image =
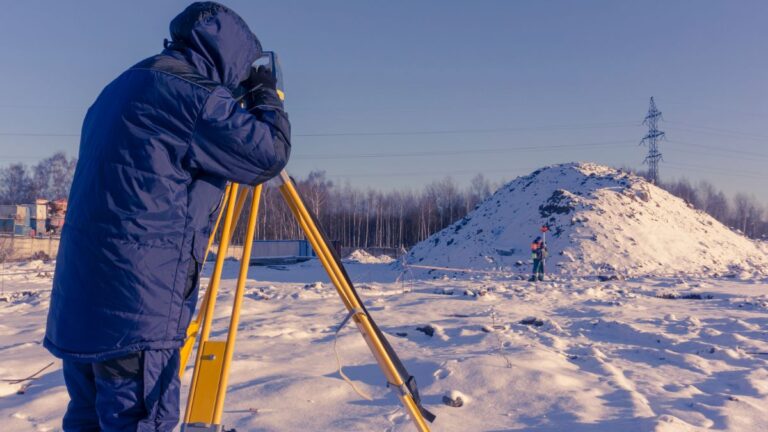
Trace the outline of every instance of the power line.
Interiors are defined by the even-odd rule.
[[[708,126],[700,126],[682,122],[674,121],[665,121],[668,123],[681,125],[690,128],[700,129],[718,132],[730,134],[740,135],[753,138],[764,140],[768,140],[768,136],[746,132],[738,131],[737,130],[720,128]]]
[[[405,131],[381,131],[337,132],[299,133],[292,134],[293,137],[330,137],[375,136],[398,136],[421,135],[449,135],[487,133],[499,133],[529,131],[548,131],[571,130],[627,127],[632,126],[637,126],[637,122],[612,122],[608,123],[600,123],[581,125],[548,125],[524,127],[488,128],[466,129],[425,130]],[[41,137],[79,137],[81,134],[63,133],[12,132],[0,132],[0,136]]]
[[[511,174],[513,170],[507,169],[486,170],[480,169],[467,169],[463,170],[443,171],[416,171],[390,172],[373,173],[369,172],[363,173],[351,173],[329,174],[328,177],[395,177],[418,176],[452,176],[478,174],[501,173]],[[756,172],[736,172],[698,165],[679,163],[667,163],[667,165],[689,169],[696,171],[704,171],[709,173],[720,174],[729,177],[734,177],[757,178],[764,179],[766,176]]]
[[[27,156],[21,156],[17,157],[0,157],[0,161],[12,161],[23,160],[41,160],[47,158],[48,156],[37,157]]]
[[[713,151],[727,153],[728,155],[737,154],[743,155],[752,158],[756,157],[759,158],[768,158],[768,154],[764,153],[753,152],[735,149],[718,147],[683,141],[675,140],[667,140],[668,142],[682,145],[692,147],[710,150]]]
[[[713,174],[716,174],[728,177],[740,177],[766,180],[766,174],[752,171],[747,171],[739,170],[741,171],[728,170],[692,164],[669,162],[667,165],[680,167],[697,171],[701,171]]]
[[[461,150],[408,152],[351,153],[332,153],[298,154],[292,157],[292,160],[323,160],[381,158],[417,157],[436,157],[469,154],[482,154],[487,153],[540,151],[598,148],[611,148],[616,144],[634,143],[634,140],[625,140],[572,144],[485,148]],[[768,159],[768,154],[730,149],[676,140],[666,140],[679,146],[710,150],[702,153],[719,156],[726,156],[731,159],[752,161],[756,158],[763,158]],[[0,157],[0,161],[31,160],[41,160],[48,156],[33,157],[29,156],[18,156],[16,157]],[[674,152],[683,152],[685,151],[674,148],[667,150]]]
[[[79,137],[82,135],[78,134],[56,133],[45,133],[23,132],[0,132],[0,136],[6,136],[29,137]]]
[[[86,111],[88,107],[86,106],[66,106],[44,105],[38,105],[16,104],[0,104],[0,109],[41,109],[64,110],[79,110]]]
[[[420,171],[395,172],[379,173],[361,173],[333,174],[327,175],[330,177],[354,178],[355,177],[397,177],[420,176],[453,176],[479,174],[500,173],[505,173],[509,174],[512,170],[508,169],[486,170],[471,170],[456,170],[448,172],[442,171],[434,171],[430,172]]]
[[[467,154],[488,153],[494,153],[514,151],[543,151],[569,149],[598,148],[605,147],[615,147],[616,144],[622,144],[636,142],[631,140],[625,140],[623,141],[597,142],[593,143],[531,146],[511,147],[483,148],[477,149],[437,151],[403,152],[360,153],[317,154],[301,155],[294,156],[294,159],[311,159],[315,160],[338,159],[377,158],[420,157],[435,157]]]
[[[400,131],[341,132],[295,133],[294,137],[310,138],[329,137],[381,136],[409,136],[442,135],[488,134],[501,133],[506,133],[526,131],[551,131],[633,127],[639,126],[634,122],[617,122],[586,125],[561,125],[545,126],[498,128],[466,129]],[[679,130],[702,134],[723,136],[754,141],[768,142],[768,136],[764,136],[727,129],[713,128],[702,126],[692,126],[690,127],[675,127],[674,130]],[[9,137],[31,137],[42,138],[51,137],[78,138],[82,135],[75,133],[61,133],[15,132],[0,132],[0,136]],[[678,122],[665,121],[669,124],[683,124]]]
[[[766,113],[760,113],[752,111],[747,111],[735,109],[730,106],[727,109],[728,112],[734,114],[763,118],[766,118]],[[696,102],[695,107],[700,109],[702,108],[715,114],[720,115],[723,113],[723,106],[705,105],[700,102]],[[691,106],[691,102],[681,103],[683,102],[668,101],[664,100],[666,105],[674,105],[683,107],[687,110]]]
[[[312,159],[317,160],[340,159],[418,157],[429,157],[484,153],[527,151],[543,151],[610,147],[620,144],[635,142],[631,140],[620,141],[534,146],[504,147],[443,151],[394,152],[366,153],[351,154],[349,153],[296,155],[294,159]],[[582,125],[559,125],[477,129],[460,129],[404,131],[338,132],[293,134],[297,137],[383,136],[434,135],[450,135],[484,133],[495,133],[516,132],[528,130],[570,130],[638,126],[637,122],[607,122]],[[461,175],[482,172],[477,170],[461,170],[448,172],[425,172],[381,173],[337,174],[332,177],[398,176],[447,175]],[[763,173],[725,170],[710,167],[680,163],[670,163],[670,165],[734,177],[765,178]],[[741,159],[734,155],[741,155],[750,158],[768,158],[768,154],[723,148],[676,140],[669,141],[682,145],[726,153],[729,157]],[[20,132],[0,132],[0,136],[51,137],[79,137],[81,134]],[[758,135],[744,133],[732,130],[689,125],[693,127],[718,132],[736,134],[755,139],[768,139]],[[18,157],[0,157],[3,161],[28,160],[40,160],[46,157],[36,157],[20,156]],[[481,171],[488,173],[510,171],[506,169],[502,170]],[[679,122],[669,123],[685,124]],[[648,115],[652,114],[651,108]]]
[[[753,156],[749,157],[745,156],[725,154],[708,150],[702,150],[699,149],[695,150],[697,155],[717,157],[718,161],[723,160],[736,161],[740,163],[754,163],[765,164],[768,160],[768,156]],[[683,148],[669,148],[665,150],[665,154],[669,152],[674,153],[690,155],[691,149],[686,146]]]
[[[478,154],[516,152],[543,152],[559,150],[600,149],[618,149],[615,145],[636,142],[632,140],[614,141],[572,144],[507,147],[486,148],[448,151],[394,152],[368,153],[339,153],[331,154],[325,153],[298,155],[293,156],[291,160],[332,160],[355,159],[398,158],[439,157],[472,154]],[[708,154],[720,157],[744,161],[755,161],[755,159],[768,159],[768,154],[764,154],[753,152],[740,151],[674,140],[668,141],[683,146],[705,149],[705,151],[699,150],[699,154]],[[34,157],[30,156],[20,156],[16,157],[0,157],[0,161],[37,160],[44,160],[47,156]],[[684,152],[686,151],[674,148],[668,150],[674,152]]]
[[[342,132],[314,133],[294,134],[294,136],[307,137],[331,137],[354,136],[387,136],[420,135],[444,135],[463,134],[486,133],[498,133],[528,131],[547,131],[570,130],[588,129],[611,128],[638,126],[637,122],[613,122],[611,123],[601,123],[582,125],[558,125],[522,127],[489,128],[467,129],[430,130],[402,131],[383,131],[361,132]]]
[[[294,134],[294,136],[315,137],[338,136],[418,135],[441,134],[456,134],[507,132],[531,130],[566,130],[639,126],[634,120],[626,122],[607,122],[590,124],[568,125],[544,125],[527,127],[493,128],[446,130],[398,131],[350,132],[337,132]],[[768,136],[735,130],[708,126],[702,126],[684,122],[665,120],[667,124],[684,126],[680,129],[699,133],[712,132],[723,134],[736,135],[741,137],[762,140],[768,140]],[[12,104],[0,104],[0,109],[23,109],[86,110],[88,106],[62,105]],[[39,136],[72,137],[80,136],[79,134],[53,133],[5,132],[0,134],[0,136]],[[746,113],[755,116],[762,116],[762,114]]]
[[[712,135],[711,134],[729,137],[758,141],[768,141],[768,136],[738,131],[730,129],[717,128],[706,126],[700,126],[688,124],[680,122],[670,121],[666,121],[666,123],[679,126],[674,128],[681,130],[695,133]]]
[[[292,160],[328,160],[351,159],[400,158],[433,157],[452,156],[458,155],[512,152],[542,151],[587,149],[594,148],[615,148],[615,144],[623,144],[636,142],[632,140],[614,141],[571,144],[488,148],[446,151],[396,152],[366,153],[339,153],[333,154],[323,153],[292,156]],[[756,158],[761,159],[768,159],[768,154],[728,149],[675,140],[668,141],[679,145],[708,150],[704,154],[744,161],[752,161]],[[15,157],[0,157],[0,161],[37,160],[44,160],[47,156],[34,157],[30,156],[19,156]],[[668,149],[674,152],[685,152],[684,150],[674,149]]]

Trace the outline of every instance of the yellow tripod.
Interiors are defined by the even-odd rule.
[[[243,187],[234,183],[227,186],[222,202],[221,210],[208,243],[209,250],[223,217],[223,226],[214,269],[197,317],[192,321],[187,331],[187,339],[182,349],[180,375],[184,371],[196,340],[198,340],[193,373],[182,430],[186,432],[218,432],[222,430],[221,423],[230,367],[232,360],[255,230],[262,185],[251,188]],[[329,276],[348,312],[348,317],[354,321],[386,378],[388,385],[393,387],[417,428],[421,432],[429,432],[427,422],[434,421],[435,416],[422,407],[414,377],[409,374],[385,337],[371,317],[359,297],[336,252],[330,248],[328,239],[312,213],[306,207],[287,173],[283,170],[278,177],[281,183],[279,190]],[[242,211],[250,188],[253,194],[228,332],[225,341],[209,340],[215,305],[225,257],[238,217]]]

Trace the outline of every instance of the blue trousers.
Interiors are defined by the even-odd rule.
[[[148,350],[134,353],[125,357],[99,362],[89,363],[64,360],[63,365],[64,378],[70,399],[63,421],[63,431],[70,432],[171,432],[179,420],[179,401],[180,381],[178,377],[179,361],[179,350]]]
[[[533,266],[532,275],[530,279],[532,281],[537,279],[542,282],[544,278],[544,260],[540,259],[533,259]]]

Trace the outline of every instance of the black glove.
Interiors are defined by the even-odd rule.
[[[276,78],[272,74],[271,70],[262,65],[257,69],[251,68],[249,77],[240,84],[244,92],[243,99],[245,103],[245,107],[249,112],[258,107],[283,110],[283,105],[277,94],[276,88],[277,84]]]
[[[247,92],[249,92],[258,88],[265,88],[275,90],[277,85],[276,78],[272,76],[272,71],[262,64],[258,69],[250,68],[250,74],[241,84]]]

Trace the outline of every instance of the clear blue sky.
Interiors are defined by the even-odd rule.
[[[244,17],[265,46],[280,53],[287,85],[287,106],[294,127],[294,155],[288,169],[299,176],[313,169],[324,169],[334,181],[384,188],[417,188],[429,181],[449,175],[463,185],[478,171],[495,180],[510,179],[546,164],[580,160],[639,167],[646,149],[637,145],[645,130],[640,124],[652,95],[667,119],[662,125],[670,140],[660,146],[665,160],[661,166],[662,178],[708,179],[727,192],[745,191],[768,203],[768,30],[768,2],[762,1],[437,1],[401,1],[224,1]],[[161,49],[169,21],[189,3],[184,1],[4,1],[0,32],[0,164],[18,161],[33,163],[59,149],[75,156],[83,114],[103,86],[126,68]]]

